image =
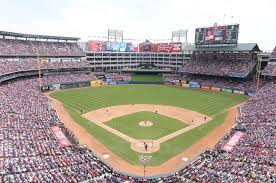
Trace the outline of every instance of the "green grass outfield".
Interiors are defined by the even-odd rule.
[[[147,75],[139,74],[135,74],[131,76],[131,81],[139,81],[144,82],[142,81],[147,82],[161,82],[162,80],[162,75],[158,74],[159,75]]]
[[[153,112],[138,112],[136,113],[135,113],[119,117],[112,119],[111,121],[105,122],[105,124],[131,137],[137,139],[151,140],[155,140],[172,133],[183,128],[187,127],[188,125],[178,120],[163,115],[157,114]],[[148,127],[144,127],[139,125],[139,122],[143,122],[141,121],[149,121],[153,123],[153,126]]]
[[[112,134],[100,127],[81,117],[80,110],[86,112],[97,109],[116,105],[133,104],[155,104],[175,106],[189,109],[213,117],[213,120],[208,123],[204,124],[161,144],[159,152],[152,153],[152,160],[150,165],[155,166],[159,165],[176,155],[180,153],[204,136],[224,121],[227,109],[242,102],[246,101],[246,97],[222,92],[213,92],[195,89],[179,88],[163,85],[119,85],[117,86],[109,86],[94,88],[85,88],[60,91],[52,93],[51,95],[63,103],[66,109],[74,119],[78,123],[108,148],[123,159],[132,164],[139,164],[137,157],[138,153],[132,150],[129,143],[117,136]]]

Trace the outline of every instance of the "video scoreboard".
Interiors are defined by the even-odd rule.
[[[220,26],[214,25],[213,27],[201,28],[196,28],[195,35],[195,44],[198,45],[203,45],[222,44],[237,44],[238,38],[239,28],[239,24],[236,24],[232,25],[226,25]]]

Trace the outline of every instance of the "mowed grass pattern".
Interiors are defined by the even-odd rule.
[[[162,76],[160,74],[156,75],[146,75],[138,74],[134,74],[133,76],[132,74],[131,81],[140,81],[155,82],[161,82],[162,80]]]
[[[86,112],[104,107],[128,104],[157,104],[181,107],[196,111],[207,115],[213,117],[212,121],[206,124],[200,126],[161,144],[161,148],[158,152],[151,154],[153,155],[152,160],[150,165],[155,166],[162,164],[162,163],[183,151],[223,122],[226,115],[226,109],[239,103],[246,101],[246,97],[220,92],[211,92],[202,90],[181,88],[175,88],[170,86],[160,85],[120,85],[116,86],[108,86],[96,88],[85,88],[61,91],[53,93],[51,95],[62,102],[67,110],[74,119],[78,123],[107,147],[116,154],[125,160],[132,164],[139,164],[137,156],[139,154],[131,150],[129,143],[117,136],[112,134],[91,122],[81,117],[80,110]]]
[[[155,140],[172,133],[183,128],[187,127],[188,125],[182,122],[172,118],[162,115],[151,112],[138,112],[136,113],[135,113],[119,117],[111,120],[112,121],[105,122],[105,124],[131,137],[136,139],[151,140]],[[153,123],[153,126],[145,127],[138,125],[140,124],[138,123],[143,121],[149,121]]]

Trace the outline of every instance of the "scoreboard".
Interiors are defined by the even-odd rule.
[[[236,25],[232,25],[216,26],[216,25],[212,27],[202,28],[196,28],[195,33],[195,44],[198,45],[203,45],[222,44],[237,44],[238,39],[239,25],[240,24],[234,24]]]

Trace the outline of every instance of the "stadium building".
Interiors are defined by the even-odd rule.
[[[257,43],[238,43],[239,25],[230,25],[218,26],[199,28],[195,30],[195,44],[190,45],[179,42],[157,43],[146,41],[136,45],[132,43],[92,40],[86,42],[79,43],[79,38],[73,37],[53,36],[17,33],[0,31],[0,182],[150,182],[154,183],[169,182],[276,182],[275,145],[275,107],[276,46],[272,52],[262,52]],[[122,87],[131,84],[160,84],[155,87],[163,87],[163,84],[173,85],[164,89],[175,88],[180,97],[184,90],[189,92],[190,96],[183,102],[188,104],[189,100],[200,100],[199,107],[212,108],[213,101],[209,100],[210,107],[195,95],[201,91],[202,96],[212,95],[213,100],[219,100],[224,97],[235,96],[246,96],[246,100],[239,109],[235,117],[235,124],[219,138],[217,143],[210,149],[205,149],[194,155],[192,159],[183,158],[174,163],[171,171],[152,173],[153,176],[146,177],[146,165],[131,169],[126,166],[125,161],[116,161],[113,165],[107,158],[114,158],[108,154],[112,148],[120,143],[118,137],[106,135],[105,143],[112,142],[111,149],[105,148],[102,154],[95,153],[102,144],[97,141],[79,139],[87,134],[87,130],[100,128],[86,123],[83,114],[90,111],[83,110],[88,106],[105,105],[97,102],[108,102],[115,98],[114,103],[118,102],[116,97],[108,98],[109,92],[107,87],[98,87],[104,85],[118,85],[110,88]],[[52,105],[59,103],[53,98],[49,98],[49,91],[61,91],[56,94],[65,99],[71,99],[72,103],[64,103],[65,107],[77,106],[74,110],[68,111],[64,110],[64,114],[71,111],[72,117],[65,118],[57,112],[63,110]],[[132,78],[136,73],[162,75],[162,81],[154,82],[133,82]],[[88,95],[96,97],[91,100],[79,98],[83,93],[78,90],[65,90],[76,93],[68,97],[62,96],[62,89],[86,87],[89,91]],[[148,142],[142,143],[143,156],[139,155],[139,160],[146,162],[148,156],[143,148]],[[206,127],[207,116],[201,116],[203,122],[199,128],[199,132]],[[141,96],[145,94],[150,94],[154,97],[160,90],[153,90],[158,92],[140,92]],[[111,108],[104,109],[103,116],[109,117]],[[133,103],[126,107],[125,111],[133,109],[137,105]],[[104,90],[99,91],[104,97],[93,96],[99,88]],[[156,170],[158,167],[147,167],[148,174]],[[157,119],[158,110],[154,110],[152,120]],[[120,152],[116,155],[128,156],[128,152]],[[83,142],[91,143],[95,149],[86,146]],[[233,101],[229,100],[223,104],[219,104],[220,108]],[[195,121],[189,119],[190,127],[195,125]],[[170,97],[160,99],[166,102],[170,101]],[[152,149],[154,144],[151,138],[151,147],[145,146]],[[75,130],[81,126],[87,129]],[[197,134],[191,137],[191,141],[196,138]],[[173,102],[180,102],[179,97]],[[69,122],[75,125],[68,127]],[[226,112],[222,110],[219,116]],[[172,149],[166,149],[167,154]],[[179,113],[174,113],[175,118]],[[208,138],[203,145],[207,144]],[[121,142],[125,145],[130,143]],[[215,121],[212,125],[219,122]]]

